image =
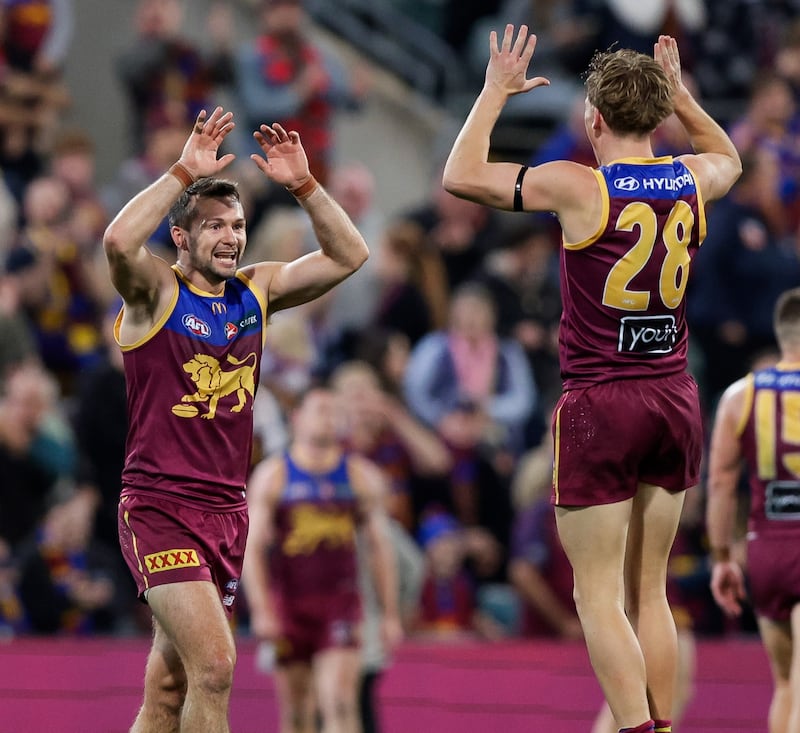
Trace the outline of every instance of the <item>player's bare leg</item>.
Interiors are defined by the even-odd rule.
[[[236,655],[233,635],[217,590],[210,582],[194,581],[158,586],[148,592],[148,602],[157,621],[156,639],[160,642],[162,635],[177,653],[185,673],[185,694],[180,716],[180,725],[176,730],[182,733],[230,733],[228,722],[228,707]],[[154,665],[145,683],[145,701],[132,733],[162,733],[171,728],[157,727],[158,714],[163,719],[165,690],[169,690],[168,679],[158,677],[165,669],[171,672],[169,666]]]
[[[320,652],[314,659],[314,675],[317,698],[323,723],[322,733],[359,733],[361,729],[358,704],[358,688],[361,665],[360,653],[357,649],[347,648],[335,648]]]
[[[619,727],[635,727],[650,719],[644,658],[636,636],[623,607],[624,590],[623,577],[626,541],[633,500],[591,507],[571,508],[555,507],[559,537],[573,568],[576,605],[583,629],[592,666]]]
[[[672,717],[677,665],[677,633],[673,616],[666,597],[668,559],[677,530],[686,491],[670,493],[658,487],[641,484],[634,500],[627,547],[625,573],[626,595],[626,610],[637,635],[645,660],[650,711],[653,718],[666,720]]]
[[[280,733],[315,733],[317,728],[315,715],[316,709],[313,691],[311,666],[304,662],[294,662],[289,664],[277,666],[275,670],[275,684],[278,701],[280,728]]]
[[[790,622],[777,622],[762,617],[758,618],[759,631],[770,662],[774,686],[768,718],[769,733],[798,733],[800,729],[800,662],[797,649],[792,640],[800,633],[800,606],[794,606]]]
[[[150,733],[156,731],[167,733],[180,733],[180,717],[186,693],[186,678],[184,669],[176,650],[163,631],[157,621],[153,619],[154,633],[153,642],[146,666],[145,679],[144,702],[131,729],[131,733]]]

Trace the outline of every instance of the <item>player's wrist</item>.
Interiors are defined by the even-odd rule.
[[[183,185],[184,189],[187,188],[195,182],[197,178],[184,164],[177,160],[168,170],[168,173],[177,179]]]
[[[731,549],[729,545],[723,546],[711,546],[710,555],[712,563],[723,563],[731,561]]]
[[[290,186],[286,186],[287,190],[299,201],[304,200],[313,194],[313,193],[319,186],[318,182],[313,175],[310,174],[296,185]]]

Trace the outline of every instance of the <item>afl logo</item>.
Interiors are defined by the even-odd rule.
[[[619,190],[631,192],[636,190],[640,187],[640,183],[635,177],[622,177],[614,181],[614,187]]]
[[[204,321],[193,314],[185,314],[182,319],[182,323],[187,330],[194,335],[203,338],[208,338],[211,334],[210,326]]]
[[[238,334],[239,329],[236,325],[231,322],[227,322],[225,325],[225,333],[227,340],[231,340]]]

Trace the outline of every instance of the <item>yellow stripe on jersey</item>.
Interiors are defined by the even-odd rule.
[[[602,172],[596,169],[592,170],[597,180],[600,189],[602,209],[598,228],[595,233],[588,238],[580,242],[574,243],[568,243],[562,240],[563,247],[568,250],[579,250],[587,247],[594,243],[601,235],[606,230],[610,208],[610,199],[606,180]]]

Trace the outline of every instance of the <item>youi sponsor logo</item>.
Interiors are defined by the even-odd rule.
[[[670,315],[660,316],[630,316],[621,318],[619,332],[618,351],[624,353],[657,354],[671,353],[677,343],[679,332],[674,316]]]

